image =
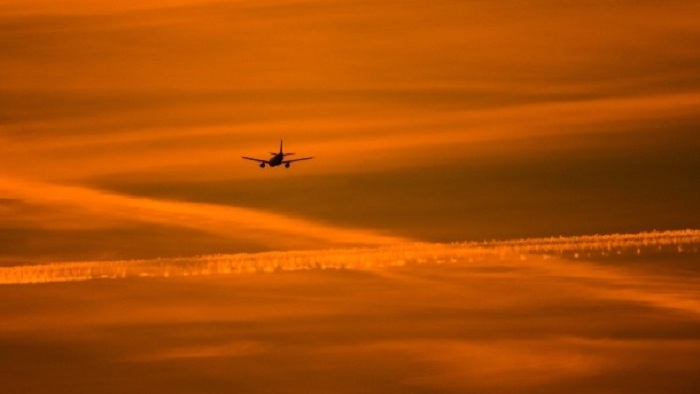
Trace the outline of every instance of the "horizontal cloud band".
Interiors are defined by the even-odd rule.
[[[408,264],[430,264],[487,262],[490,258],[524,260],[533,255],[575,257],[597,257],[659,253],[697,253],[700,246],[700,230],[683,230],[681,231],[651,232],[646,233],[527,239],[511,241],[455,244],[408,243],[380,247],[322,250],[210,255],[184,258],[114,261],[104,262],[73,262],[0,268],[0,284],[43,283],[115,278],[204,276],[323,269],[373,269],[404,266]]]

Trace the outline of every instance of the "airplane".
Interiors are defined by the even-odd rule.
[[[254,158],[242,156],[243,159],[245,159],[258,162],[261,169],[268,165],[271,167],[275,167],[283,164],[286,168],[289,168],[291,163],[294,162],[312,159],[314,157],[307,157],[289,160],[284,160],[285,156],[289,156],[295,153],[283,153],[283,142],[281,139],[280,144],[280,149],[278,153],[274,152],[269,152],[273,156],[268,160]]]

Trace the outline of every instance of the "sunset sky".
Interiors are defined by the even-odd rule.
[[[692,393],[700,386],[700,132],[700,1],[619,0],[385,0],[0,0],[0,392],[5,393],[410,393]],[[284,138],[285,150],[314,160],[264,170],[240,156],[267,158]]]
[[[288,249],[313,249],[343,245],[377,245],[404,241],[453,241],[695,228],[700,227],[700,135],[700,4],[695,1],[328,1],[170,1],[0,0],[0,265],[82,259],[142,258]],[[266,157],[284,137],[287,150],[316,159],[284,168],[262,170],[239,156]]]
[[[273,252],[135,261],[66,263],[0,268],[0,388],[7,393],[233,393],[474,393],[650,393],[694,393],[700,383],[700,289],[697,273],[700,230],[591,237],[532,239],[518,242],[456,245],[416,244],[320,251]]]

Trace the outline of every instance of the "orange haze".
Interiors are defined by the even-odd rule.
[[[692,203],[700,197],[697,156],[700,96],[699,5],[689,0],[660,4],[637,1],[550,2],[412,1],[374,3],[357,1],[227,1],[165,0],[146,2],[7,0],[0,2],[0,166],[1,260],[10,261],[145,257],[295,248],[316,248],[320,239],[326,244],[371,243],[399,239],[445,241],[698,227],[700,220]],[[284,137],[288,150],[316,157],[286,170],[262,171],[239,156],[266,156]],[[107,199],[145,203],[156,209],[94,213]],[[175,207],[226,213],[213,224],[209,214],[163,217]],[[244,212],[257,212],[258,225],[245,224]]]
[[[700,310],[697,271],[700,187],[700,1],[405,0],[397,1],[329,0],[0,0],[0,393],[251,393],[260,392],[341,393],[489,392],[554,393],[694,393],[700,385]],[[240,156],[267,158],[283,138],[285,151],[315,159],[264,170]]]

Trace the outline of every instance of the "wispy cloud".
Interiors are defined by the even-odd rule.
[[[674,255],[685,253],[697,254],[700,243],[700,231],[694,230],[661,232],[533,239],[512,241],[454,244],[399,243],[377,248],[273,252],[251,254],[217,255],[186,258],[98,262],[81,262],[0,268],[0,283],[36,283],[89,280],[111,278],[202,276],[262,273],[285,271],[304,271],[316,269],[366,270],[421,265],[466,265],[478,274],[480,267],[492,276],[507,267],[516,271],[504,270],[502,276],[520,276],[523,269],[550,278],[600,298],[630,301],[662,308],[677,309],[700,316],[700,304],[693,295],[698,291],[695,283],[679,280],[669,283],[620,267],[607,267],[587,262],[586,259],[632,257],[642,255]],[[383,238],[373,239],[366,235],[355,242],[363,243],[387,241]]]
[[[0,161],[5,164],[2,172],[35,178],[86,181],[113,176],[137,179],[225,179],[233,177],[259,177],[262,173],[249,171],[252,167],[240,164],[239,156],[266,152],[275,147],[279,137],[286,137],[292,145],[318,157],[322,164],[300,168],[307,174],[384,170],[404,166],[414,167],[458,161],[463,154],[499,157],[542,151],[553,148],[541,142],[558,136],[557,145],[568,136],[626,134],[632,139],[636,133],[671,122],[694,122],[698,120],[695,109],[700,105],[700,94],[689,93],[546,102],[522,103],[491,108],[467,108],[455,110],[414,109],[404,108],[392,113],[367,114],[360,117],[355,114],[300,114],[288,119],[272,118],[251,120],[247,123],[225,122],[209,125],[175,124],[171,127],[146,126],[103,133],[91,133],[95,129],[113,126],[119,117],[132,117],[137,124],[159,114],[140,112],[115,113],[105,119],[56,121],[35,125],[22,123],[7,126]],[[271,97],[257,101],[255,105],[269,106],[272,114],[286,102]],[[352,97],[335,102],[330,108],[340,110],[345,105],[357,105],[356,98]],[[79,128],[72,132],[58,132],[61,138],[46,138],[62,125]],[[190,105],[191,118],[207,117],[212,108],[198,110]],[[622,140],[609,148],[624,151],[632,146]],[[223,97],[224,101],[214,103],[222,110],[236,104]],[[369,109],[376,98],[370,97],[359,107]],[[503,142],[518,141],[505,151]],[[412,96],[412,92],[394,93],[399,97]],[[261,131],[270,138],[260,138]],[[176,106],[165,110],[178,110]]]
[[[669,232],[459,244],[404,244],[384,247],[209,256],[199,258],[93,262],[0,268],[0,279],[14,283],[85,280],[77,283],[0,286],[4,301],[0,307],[0,341],[5,352],[0,360],[5,383],[44,393],[53,384],[84,388],[96,379],[114,376],[115,368],[121,373],[110,388],[134,392],[145,379],[158,383],[156,391],[173,392],[185,382],[197,388],[230,385],[255,389],[285,386],[290,393],[339,387],[341,392],[355,392],[358,387],[391,394],[412,391],[463,392],[467,391],[570,392],[655,392],[661,386],[689,392],[696,386],[698,373],[698,282],[684,268],[694,269],[700,235],[697,230]],[[38,384],[28,384],[36,378],[31,372],[45,367],[49,371]],[[125,280],[95,279],[123,272]],[[56,365],[56,355],[71,355]]]
[[[305,242],[333,244],[380,244],[401,242],[406,240],[365,230],[345,229],[329,225],[259,210],[239,207],[179,202],[133,197],[75,186],[65,186],[8,179],[0,179],[0,188],[5,196],[10,196],[25,203],[38,205],[64,213],[63,219],[72,221],[72,225],[78,227],[83,223],[89,228],[93,228],[97,222],[107,226],[122,222],[152,223],[181,228],[189,228],[232,239],[250,239],[273,245],[301,245]],[[21,212],[16,220],[20,220],[24,217]],[[54,223],[45,223],[50,229]]]
[[[108,392],[140,392],[147,381],[152,392],[218,391],[231,386],[243,392],[383,392],[693,392],[698,387],[700,294],[695,276],[698,230],[574,238],[530,239],[542,235],[627,232],[700,227],[697,131],[700,124],[700,2],[687,1],[496,1],[156,0],[147,2],[86,0],[0,0],[0,283],[0,318],[0,380],[5,390],[27,392],[94,391],[96,381]],[[261,170],[238,157],[268,153],[282,137],[291,151],[317,158],[286,171]],[[408,237],[438,241],[522,237],[519,241],[457,244],[412,243]]]
[[[172,225],[165,216],[185,216],[194,223],[187,228],[231,237],[222,224],[238,208],[188,205],[133,198],[100,191],[96,185],[118,191],[123,184],[214,182],[230,185],[238,180],[331,177],[347,180],[336,192],[345,196],[363,184],[347,175],[389,172],[411,174],[416,168],[434,172],[430,176],[400,185],[394,195],[431,194],[412,206],[372,198],[388,188],[377,185],[349,205],[347,199],[323,200],[301,199],[286,211],[305,217],[311,205],[325,204],[329,213],[355,207],[354,216],[371,215],[367,208],[410,215],[417,223],[407,234],[420,234],[419,228],[459,228],[476,201],[493,201],[493,189],[507,190],[512,199],[495,206],[492,216],[472,225],[471,240],[479,227],[521,228],[493,220],[529,198],[544,202],[537,213],[521,210],[515,216],[547,214],[542,206],[568,206],[570,189],[555,181],[547,191],[512,183],[490,188],[461,182],[432,194],[423,180],[445,180],[444,167],[487,173],[515,173],[531,157],[550,159],[552,151],[571,161],[566,175],[572,179],[586,178],[586,173],[616,167],[617,162],[599,164],[602,144],[610,155],[663,163],[658,172],[674,171],[676,164],[663,161],[671,157],[684,162],[679,168],[693,167],[692,134],[698,123],[699,94],[697,5],[686,1],[651,6],[643,2],[528,3],[443,1],[435,3],[416,1],[376,3],[351,1],[234,1],[160,0],[146,4],[36,0],[3,2],[0,11],[0,67],[5,72],[0,97],[0,176],[32,184],[74,185],[59,192],[73,195],[81,204],[60,202],[61,209],[46,208],[55,202],[28,199],[0,208],[13,217],[0,225],[0,231],[14,232],[20,224],[67,229],[103,228],[111,222]],[[694,227],[698,220],[690,213],[682,217],[683,201],[693,201],[698,192],[687,187],[672,200],[654,195],[643,201],[644,208],[657,211],[662,204],[677,207],[673,219],[659,220],[661,212],[640,225],[625,216],[609,227],[615,231]],[[594,196],[580,201],[606,205],[611,195],[624,196],[609,204],[618,211],[625,211],[628,194],[647,195],[636,178],[646,176],[646,169],[631,174],[624,170],[602,187],[590,178],[575,191]],[[293,151],[317,157],[287,173],[259,171],[238,157],[267,153],[282,137]],[[72,220],[104,204],[120,206],[114,212],[97,214],[92,221]],[[698,183],[683,174],[656,188],[668,189]],[[647,151],[670,140],[676,144],[652,158]],[[396,214],[378,228],[407,227]],[[126,217],[140,212],[128,205],[136,201],[151,219]],[[331,227],[343,227],[328,213],[316,217]],[[252,226],[239,218],[237,226],[275,232],[267,226]],[[270,213],[269,205],[252,202],[258,213]],[[447,239],[464,239],[465,231],[454,231]],[[206,201],[206,196],[192,192],[189,201]],[[640,133],[650,134],[642,148],[636,138]],[[563,232],[543,225],[540,234]],[[573,150],[584,153],[570,160]],[[442,224],[429,219],[442,215]],[[258,217],[281,222],[278,217]]]

